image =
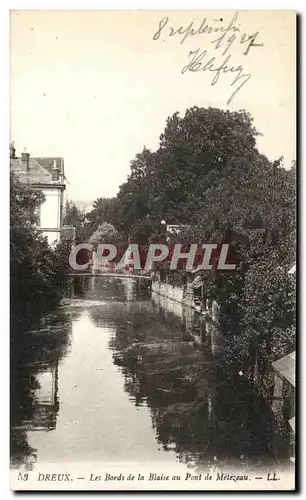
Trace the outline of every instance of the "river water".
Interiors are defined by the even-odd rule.
[[[45,463],[108,462],[119,463],[182,462],[191,466],[206,466],[213,463],[260,466],[264,464],[287,463],[289,456],[288,436],[279,429],[270,408],[238,373],[234,381],[226,379],[218,366],[219,338],[218,331],[205,322],[203,318],[191,309],[151,293],[149,282],[124,278],[75,278],[72,284],[70,298],[54,312],[13,335],[19,342],[13,342],[11,378],[11,464],[13,468],[34,469]]]

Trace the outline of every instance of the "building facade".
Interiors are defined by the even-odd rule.
[[[20,157],[16,157],[14,145],[10,144],[10,165],[11,171],[15,174],[19,181],[28,185],[44,194],[45,200],[39,208],[37,213],[38,221],[37,229],[41,231],[42,235],[47,238],[49,244],[51,245],[59,242],[61,238],[61,232],[63,216],[63,199],[65,187],[64,163],[64,159],[60,157],[31,157],[25,150]]]

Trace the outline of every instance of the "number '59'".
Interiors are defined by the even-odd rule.
[[[23,473],[19,472],[18,475],[18,481],[27,481],[28,479],[28,473]]]

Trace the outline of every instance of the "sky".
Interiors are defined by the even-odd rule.
[[[31,156],[60,156],[64,158],[68,198],[89,203],[98,197],[115,197],[119,187],[127,178],[130,162],[145,146],[152,150],[157,148],[167,117],[178,111],[183,115],[188,107],[195,106],[249,111],[254,118],[254,124],[263,135],[258,138],[258,149],[272,160],[283,154],[286,167],[295,159],[295,15],[289,11],[239,11],[235,18],[235,11],[12,11],[11,16],[11,138],[15,144],[17,156],[26,147]],[[221,72],[215,84],[210,85],[217,72],[208,69],[218,69],[223,63],[233,71]],[[191,25],[188,33],[168,35],[182,26],[181,32]],[[244,80],[245,82],[228,105],[231,94]],[[191,64],[192,59],[202,54],[203,58]],[[232,82],[240,75],[249,75],[236,82]],[[251,46],[246,54],[248,44],[251,39],[256,46]],[[208,27],[220,29],[209,34]],[[202,70],[196,72],[196,62]],[[204,32],[197,33],[201,24]],[[217,39],[223,34],[223,38],[218,44]]]

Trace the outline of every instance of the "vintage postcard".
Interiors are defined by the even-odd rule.
[[[11,94],[10,153],[11,300],[10,481],[12,490],[43,490],[276,491],[295,489],[296,235],[296,13],[292,11],[187,11],[103,11],[11,10],[10,43]]]

